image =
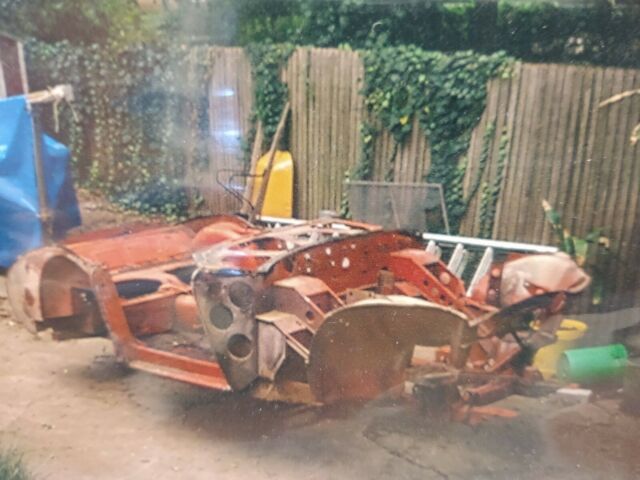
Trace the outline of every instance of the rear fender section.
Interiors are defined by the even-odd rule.
[[[91,265],[63,247],[54,246],[43,248],[30,252],[19,258],[9,270],[7,280],[8,296],[15,318],[33,333],[52,327],[55,337],[60,339],[101,334],[105,332],[104,323],[100,317],[90,285],[89,273]]]

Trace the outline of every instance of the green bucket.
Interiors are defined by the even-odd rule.
[[[623,344],[614,344],[607,346],[566,350],[559,359],[557,367],[557,373],[560,378],[566,381],[581,383],[594,383],[621,378],[624,373],[628,359],[628,353]]]

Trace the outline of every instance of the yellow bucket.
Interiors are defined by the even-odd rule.
[[[539,369],[545,379],[548,379],[556,375],[556,368],[558,360],[565,350],[573,349],[577,341],[583,337],[588,328],[585,323],[571,319],[563,319],[559,329],[557,331],[557,342],[542,348],[537,352],[534,358],[533,365]]]

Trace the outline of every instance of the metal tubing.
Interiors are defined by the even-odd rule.
[[[440,246],[447,246],[454,247],[458,244],[462,244],[465,248],[475,250],[481,250],[489,247],[498,250],[521,253],[555,253],[560,250],[556,247],[552,246],[515,242],[451,235],[431,233],[421,233],[422,238],[428,241],[432,240]],[[258,216],[257,222],[273,225],[277,224],[282,225],[298,225],[307,222],[304,220],[289,218],[283,218],[264,216]]]

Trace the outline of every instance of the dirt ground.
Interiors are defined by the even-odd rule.
[[[520,412],[516,419],[492,419],[476,427],[427,419],[413,405],[378,402],[344,411],[321,411],[255,401],[239,395],[217,393],[128,370],[116,363],[109,340],[97,338],[56,342],[31,335],[13,321],[4,295],[4,277],[0,279],[0,446],[20,450],[29,469],[37,479],[255,479],[332,478],[457,479],[478,478],[565,479],[640,478],[640,419],[620,414],[616,400],[602,400],[592,404],[568,406],[553,396],[539,399],[512,397],[501,404]],[[124,220],[97,206],[104,225]],[[84,203],[85,220],[92,215]]]

